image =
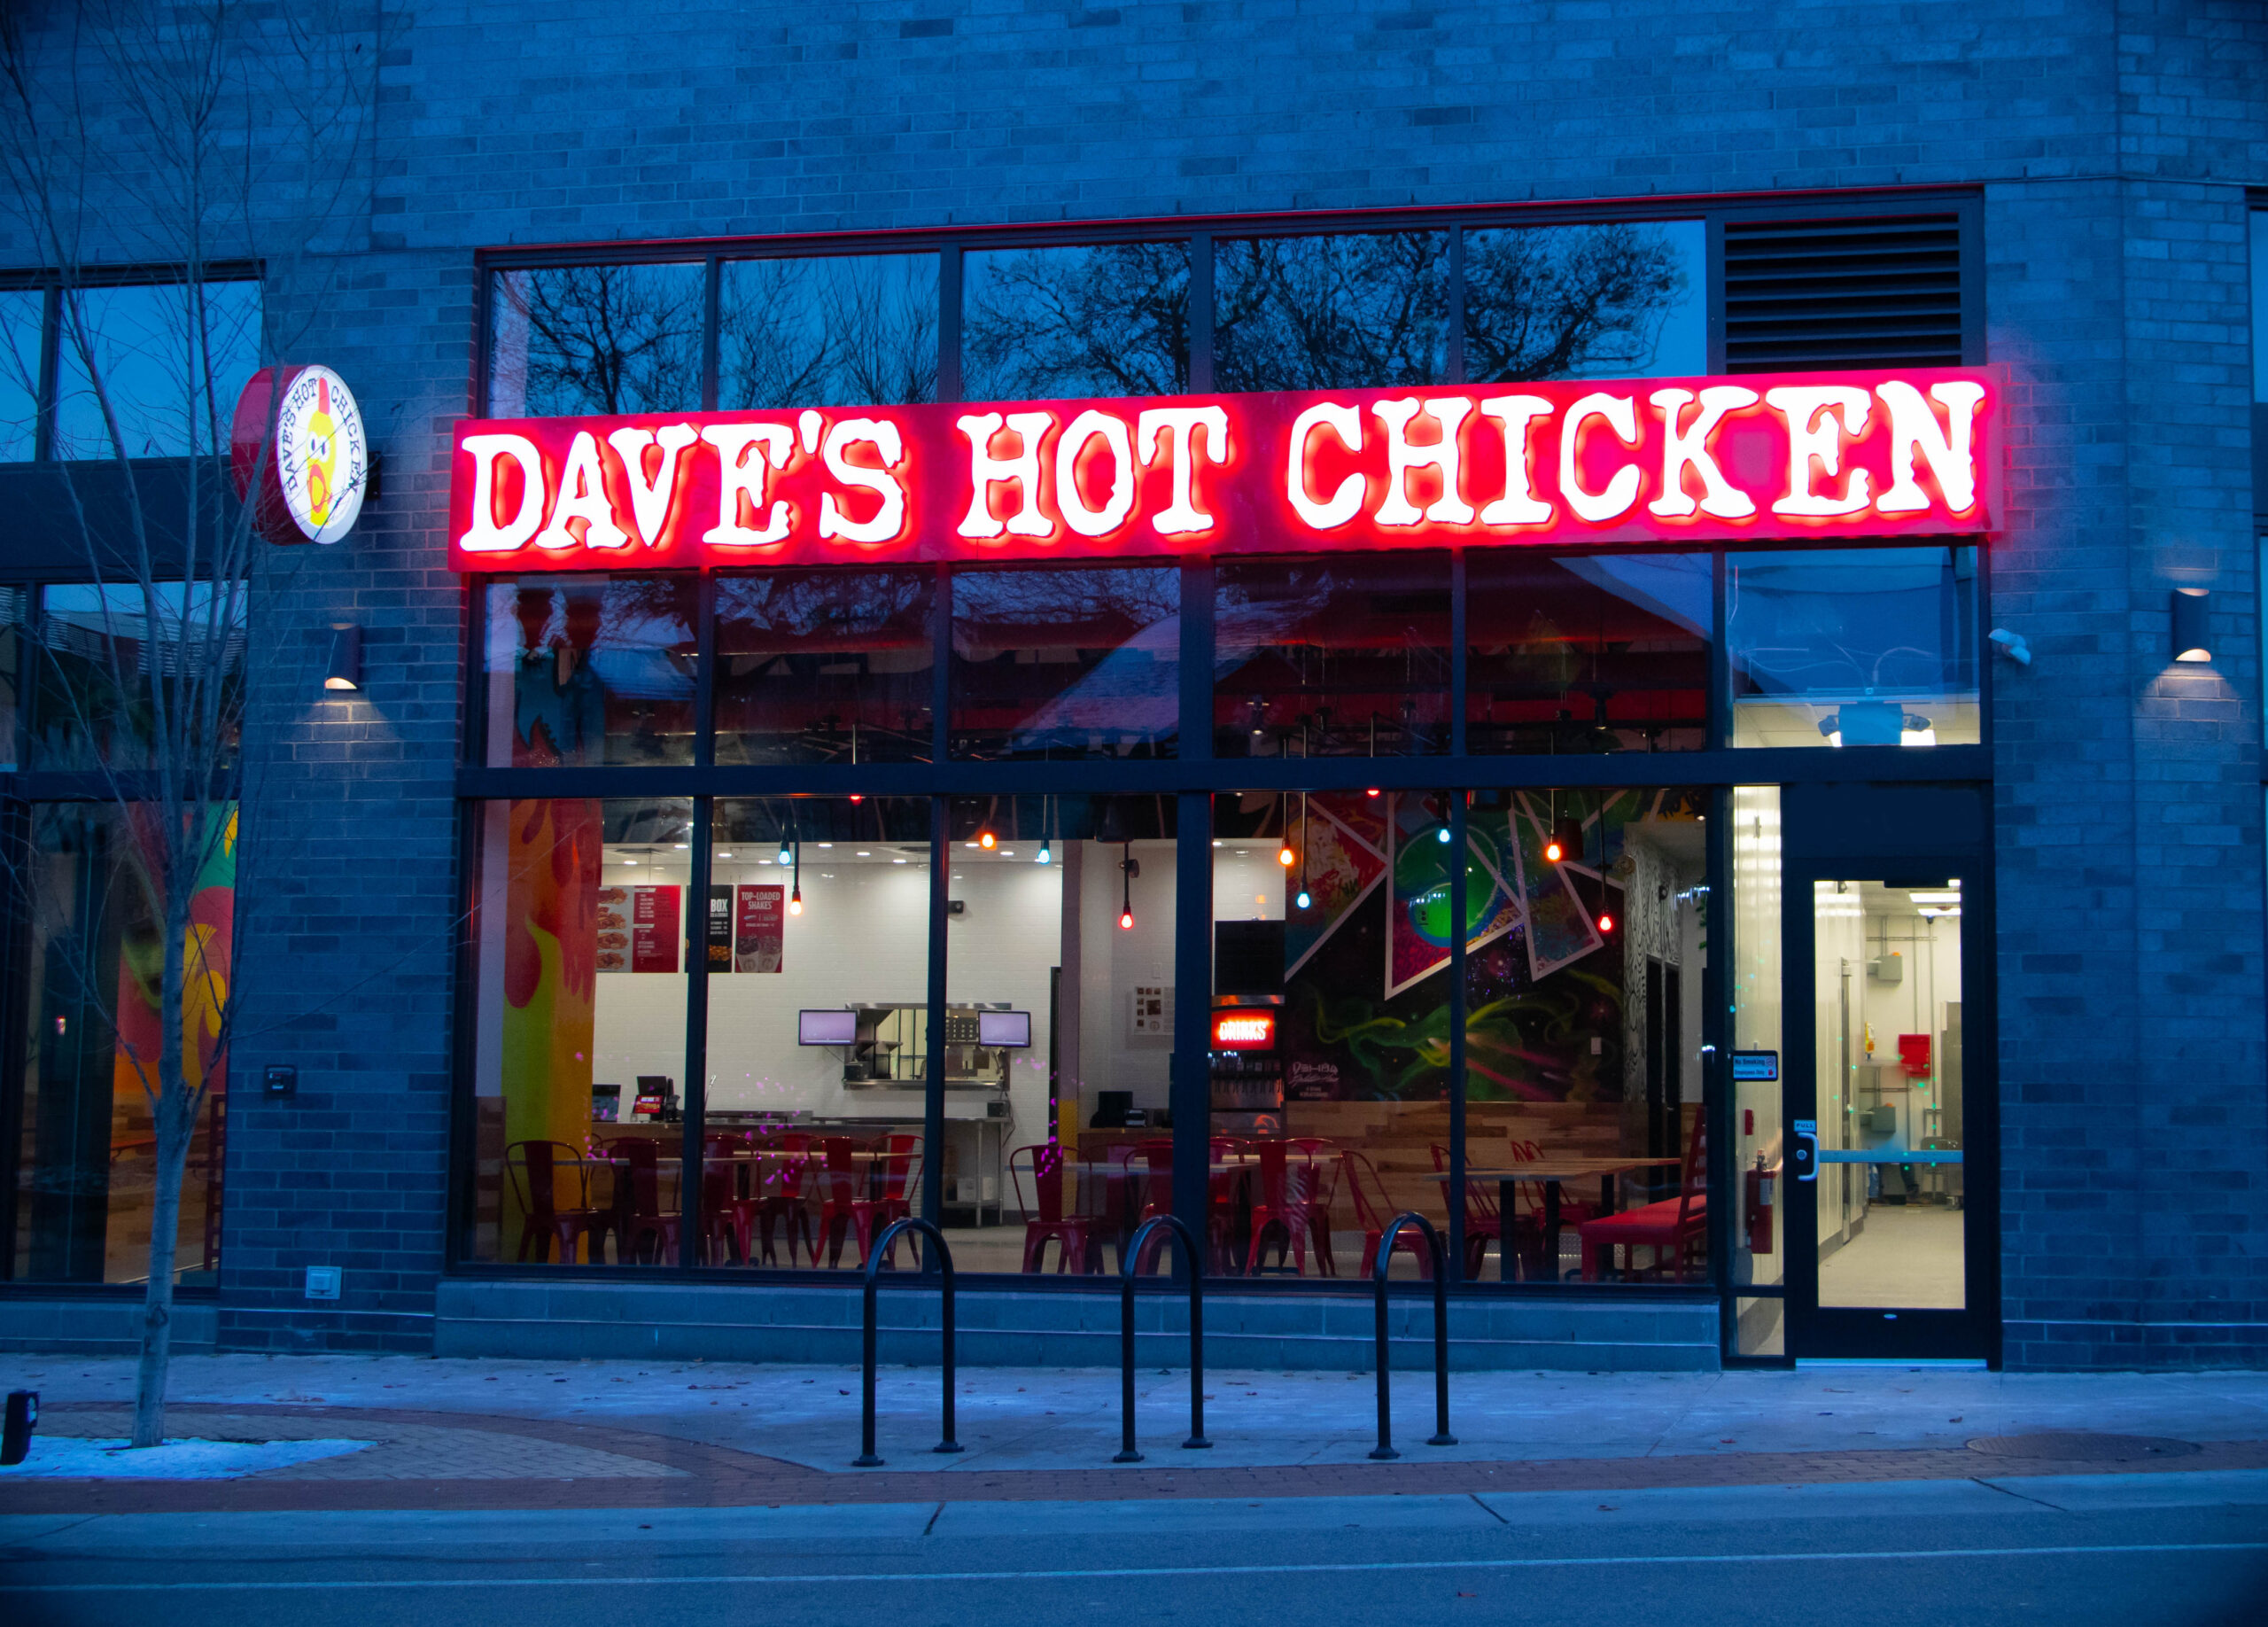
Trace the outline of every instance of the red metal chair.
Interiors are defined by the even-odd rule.
[[[1706,1225],[1705,1112],[1697,1109],[1682,1168],[1679,1196],[1588,1221],[1580,1226],[1583,1281],[1597,1281],[1603,1258],[1611,1265],[1614,1248],[1650,1247],[1654,1250],[1653,1274],[1673,1269],[1680,1282],[1689,1279],[1689,1266],[1698,1266],[1698,1247],[1705,1242]],[[1632,1276],[1639,1274],[1633,1254],[1627,1270]]]
[[[1271,1232],[1281,1233],[1282,1242],[1277,1245],[1278,1270],[1288,1257],[1294,1274],[1304,1274],[1308,1248],[1315,1248],[1320,1274],[1335,1274],[1335,1263],[1331,1257],[1328,1200],[1316,1201],[1321,1187],[1316,1178],[1318,1167],[1309,1159],[1295,1172],[1289,1159],[1294,1145],[1285,1141],[1262,1141],[1253,1144],[1258,1159],[1258,1193],[1251,1211],[1251,1233],[1243,1269],[1248,1275],[1262,1269],[1266,1243]]]
[[[704,1137],[700,1211],[700,1244],[702,1262],[710,1265],[722,1263],[728,1246],[734,1264],[750,1264],[749,1221],[751,1211],[739,1191],[739,1177],[746,1166],[747,1136],[736,1133],[715,1133]]]
[[[911,1216],[905,1195],[911,1174],[922,1146],[922,1138],[910,1133],[892,1133],[881,1138],[875,1150],[881,1155],[871,1187],[873,1196],[854,1200],[851,1208],[852,1225],[857,1235],[858,1264],[863,1266],[873,1246],[874,1239],[895,1221]],[[897,1239],[892,1239],[884,1263],[894,1269]]]
[[[1016,1148],[1009,1156],[1009,1172],[1027,1227],[1021,1270],[1029,1275],[1040,1273],[1048,1241],[1058,1243],[1057,1275],[1070,1272],[1086,1275],[1101,1272],[1103,1218],[1066,1212],[1063,1199],[1063,1156],[1060,1144],[1051,1142]],[[1025,1201],[1022,1159],[1028,1155],[1037,1207]]]
[[[1135,1147],[1133,1157],[1142,1164],[1142,1205],[1135,1223],[1136,1228],[1153,1217],[1173,1213],[1173,1142],[1168,1138],[1145,1140]],[[1162,1251],[1171,1235],[1167,1230],[1153,1233],[1134,1264],[1136,1274],[1158,1272]]]
[[[1365,1278],[1372,1273],[1385,1229],[1396,1212],[1376,1169],[1363,1154],[1348,1148],[1340,1155],[1360,1226],[1365,1230],[1360,1272]],[[1432,1273],[1431,1254],[1421,1234],[1410,1228],[1396,1234],[1394,1246],[1396,1252],[1406,1250],[1417,1257],[1420,1276],[1430,1281]]]
[[[745,1202],[754,1218],[757,1252],[764,1265],[777,1265],[775,1234],[785,1227],[789,1268],[797,1264],[796,1243],[800,1236],[812,1264],[816,1266],[818,1255],[812,1206],[814,1163],[810,1152],[813,1138],[804,1132],[789,1132],[779,1135],[775,1149],[785,1156],[759,1176],[767,1190],[752,1189]]]
[[[576,1148],[569,1144],[546,1140],[528,1140],[511,1144],[505,1149],[505,1173],[524,1222],[517,1261],[528,1263],[532,1251],[537,1263],[547,1263],[555,1242],[562,1264],[577,1264],[579,1245],[587,1236],[592,1242],[593,1263],[597,1263],[598,1243],[602,1239],[605,1216],[588,1203],[588,1183]],[[577,1204],[562,1209],[556,1203],[556,1179],[563,1165],[572,1172],[580,1198]]]
[[[1239,1193],[1249,1173],[1243,1167],[1208,1169],[1207,1218],[1208,1250],[1211,1257],[1208,1269],[1216,1274],[1224,1274],[1242,1267],[1231,1242],[1237,1228]],[[1239,1137],[1214,1136],[1208,1140],[1208,1164],[1212,1165],[1241,1165],[1251,1149],[1247,1142]]]
[[[1464,1274],[1467,1281],[1480,1281],[1487,1247],[1492,1242],[1497,1245],[1501,1257],[1504,1257],[1504,1226],[1499,1200],[1487,1181],[1467,1180],[1465,1186]],[[1449,1149],[1438,1144],[1429,1148],[1437,1172],[1447,1174],[1452,1167]],[[1449,1183],[1443,1182],[1445,1196]]]
[[[853,1156],[855,1147],[851,1137],[830,1135],[819,1142],[824,1164],[815,1173],[819,1203],[817,1215],[818,1243],[827,1248],[828,1268],[839,1268],[841,1256],[860,1200],[858,1192],[858,1173]],[[865,1249],[861,1244],[853,1265],[864,1265]],[[818,1264],[818,1247],[812,1249],[813,1265]]]
[[[1289,1138],[1286,1143],[1297,1158],[1291,1172],[1296,1201],[1313,1213],[1309,1235],[1317,1249],[1321,1274],[1336,1278],[1332,1219],[1341,1166],[1333,1142],[1323,1138]]]
[[[680,1226],[680,1216],[662,1213],[660,1203],[659,1151],[655,1142],[647,1139],[623,1137],[602,1142],[602,1151],[614,1170],[616,1185],[614,1212],[611,1222],[617,1229],[618,1247],[624,1261],[673,1263],[677,1253]]]

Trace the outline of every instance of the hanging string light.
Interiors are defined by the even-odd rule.
[[[800,855],[798,845],[791,857],[793,870],[791,879],[791,891],[788,907],[789,915],[798,916],[803,913],[803,902],[800,888]]]
[[[1130,840],[1123,845],[1121,867],[1122,878],[1122,910],[1118,923],[1122,930],[1131,930],[1136,923],[1130,900],[1130,882],[1138,873],[1138,864],[1131,859]]]
[[[1042,818],[1043,834],[1035,861],[1039,865],[1046,866],[1052,863],[1052,855],[1049,834],[1051,799],[1044,797]]]
[[[1305,911],[1312,907],[1312,900],[1307,881],[1307,855],[1309,845],[1308,821],[1308,793],[1301,793],[1299,885],[1294,902],[1296,909]]]

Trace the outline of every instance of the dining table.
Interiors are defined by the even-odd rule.
[[[1682,1158],[1572,1156],[1550,1156],[1501,1166],[1469,1167],[1464,1172],[1466,1181],[1487,1181],[1498,1184],[1500,1213],[1508,1218],[1515,1215],[1517,1189],[1521,1181],[1542,1185],[1542,1260],[1550,1263],[1551,1279],[1557,1281],[1562,1221],[1562,1190],[1564,1184],[1596,1178],[1601,1181],[1600,1213],[1615,1212],[1617,1184],[1623,1176],[1647,1170],[1682,1167]],[[1513,1250],[1500,1245],[1500,1270],[1504,1281],[1513,1281]],[[1425,1178],[1445,1184],[1453,1178],[1449,1172],[1433,1172]]]

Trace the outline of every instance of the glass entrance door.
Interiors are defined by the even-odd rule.
[[[1975,1357],[1988,1354],[1977,1261],[1993,1244],[1973,1235],[1980,1218],[1969,1201],[1973,1132],[1990,1118],[1970,1113],[1967,954],[1973,909],[1961,875],[1844,865],[1808,874],[1791,865],[1787,876],[1788,1054],[1783,1108],[1787,1132],[1789,1353],[1798,1356]]]

